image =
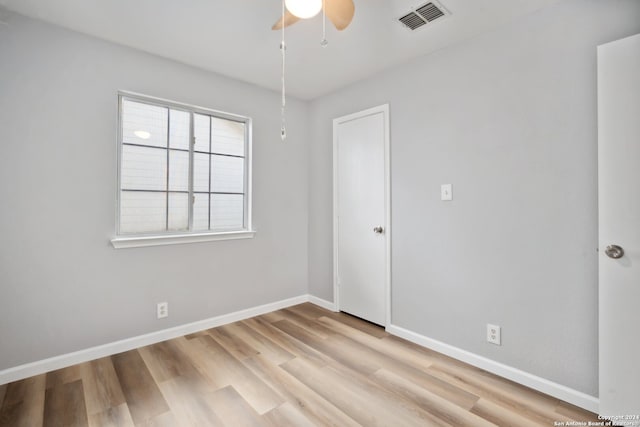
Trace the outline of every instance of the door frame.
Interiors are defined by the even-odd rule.
[[[384,186],[385,195],[384,200],[385,218],[384,222],[385,234],[385,322],[385,328],[391,326],[391,194],[390,161],[390,149],[389,104],[384,104],[338,118],[333,120],[333,283],[335,310],[340,312],[340,305],[338,275],[338,214],[339,210],[338,201],[338,186],[339,182],[338,169],[338,125],[354,120],[381,113],[383,114],[384,128]]]

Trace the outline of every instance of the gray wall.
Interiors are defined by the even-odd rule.
[[[291,99],[288,108],[289,138],[283,145],[279,136],[279,94],[136,51],[121,47],[18,16],[9,16],[9,25],[0,25],[0,298],[0,370],[41,359],[307,293],[307,141],[308,105]],[[253,117],[254,222],[257,233],[254,239],[132,249],[113,250],[109,242],[115,228],[117,96],[119,88]],[[170,317],[155,320],[155,303],[168,300]]]
[[[312,294],[332,301],[332,196],[331,119],[383,103],[390,103],[391,120],[392,238],[392,323],[413,331],[593,395],[597,395],[597,242],[596,45],[640,32],[640,2],[636,0],[566,0],[495,31],[421,58],[311,103],[312,141],[309,151],[309,289]],[[485,343],[485,326],[489,321],[503,327],[503,346]],[[453,183],[453,202],[439,201],[440,184]]]

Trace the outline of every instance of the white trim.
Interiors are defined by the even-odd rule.
[[[156,105],[162,107],[167,107],[176,109],[187,110],[208,115],[213,115],[219,118],[228,119],[233,121],[244,122],[248,119],[251,120],[250,117],[214,109],[193,104],[175,101],[160,97],[152,96],[133,91],[123,90],[118,90],[117,93],[119,97],[123,97]]]
[[[340,310],[339,284],[338,275],[338,191],[338,169],[337,128],[336,123],[338,119],[333,119],[332,164],[332,175],[333,183],[332,194],[333,210],[332,214],[333,228],[332,244],[333,260],[333,285],[334,301],[336,312]]]
[[[336,304],[333,302],[328,301],[312,295],[309,295],[309,302],[314,304],[320,307],[330,311],[337,312]]]
[[[391,325],[391,207],[390,133],[389,104],[384,104],[379,106],[374,107],[358,112],[337,118],[333,120],[333,262],[333,282],[335,306],[335,312],[340,310],[338,271],[338,250],[337,246],[338,238],[338,172],[337,125],[341,123],[376,114],[382,113],[384,118],[384,171],[385,201],[385,267],[386,271],[385,278],[385,326]]]
[[[253,238],[256,231],[241,231],[210,233],[195,233],[187,234],[165,235],[118,237],[112,239],[111,243],[115,249],[166,245],[192,243],[223,240],[248,239]]]
[[[242,320],[288,307],[310,301],[312,296],[306,295],[299,296],[230,313],[146,334],[69,353],[3,370],[0,370],[0,385],[70,366],[138,348],[163,341],[230,323]]]
[[[245,158],[245,186],[246,184],[245,193],[245,225],[246,231],[254,232],[253,221],[253,151],[253,119],[248,117],[246,119],[245,131],[246,129],[245,138],[246,149]]]
[[[382,105],[384,113],[385,139],[385,167],[385,214],[386,258],[386,281],[385,285],[386,297],[386,321],[385,326],[391,325],[392,320],[391,315],[391,282],[392,278],[391,271],[391,239],[392,235],[391,222],[391,176],[390,123],[390,119],[389,104]]]
[[[390,325],[385,329],[388,333],[405,339],[414,343],[454,358],[502,377],[513,381],[595,413],[599,411],[599,399],[584,393],[518,369],[470,352],[442,342],[416,333],[398,326]]]

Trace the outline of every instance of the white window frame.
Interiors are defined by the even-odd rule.
[[[252,226],[252,118],[206,108],[126,91],[118,91],[118,121],[117,144],[116,232],[116,236],[110,240],[115,249],[126,248],[191,243],[221,240],[242,239],[253,238],[255,231]],[[200,114],[245,123],[245,172],[244,229],[235,231],[188,231],[139,234],[120,234],[120,227],[121,164],[123,142],[122,127],[122,103],[124,99],[157,106],[185,111],[190,114],[189,175],[189,198],[191,202],[189,209],[189,228],[192,228],[193,206],[193,181],[194,131],[194,114]]]

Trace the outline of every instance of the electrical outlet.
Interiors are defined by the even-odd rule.
[[[158,319],[168,317],[168,302],[162,302],[157,304],[157,317]]]
[[[490,344],[491,343],[498,345],[501,345],[501,327],[497,325],[487,324],[487,340]]]

